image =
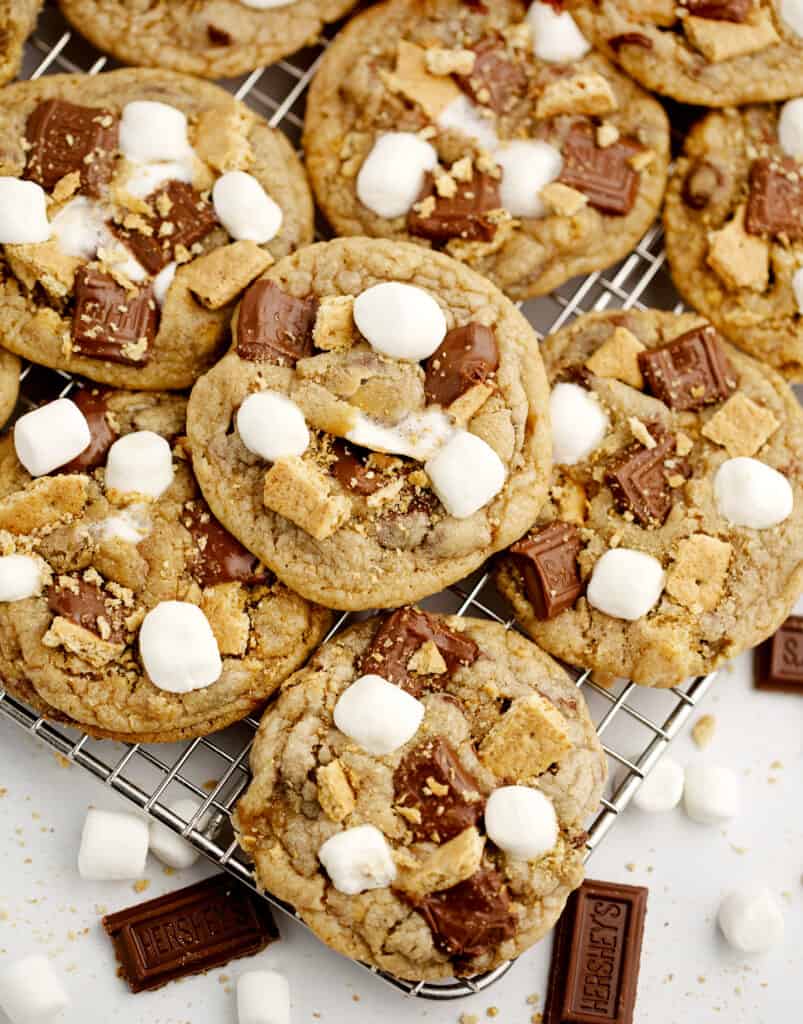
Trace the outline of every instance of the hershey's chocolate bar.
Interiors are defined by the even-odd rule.
[[[803,616],[792,615],[786,620],[774,635],[756,648],[755,655],[755,686],[760,689],[784,691],[803,695]]]

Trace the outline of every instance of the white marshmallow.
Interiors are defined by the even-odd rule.
[[[116,440],[110,448],[107,457],[105,480],[106,490],[113,489],[122,493],[138,493],[158,499],[170,486],[174,475],[171,448],[167,441],[155,432],[145,430],[130,433]]]
[[[37,183],[11,177],[0,176],[0,244],[25,244],[46,242],[51,236],[51,227],[48,221],[45,191]]]
[[[648,554],[627,548],[617,548],[606,551],[595,564],[587,590],[587,600],[591,606],[613,617],[634,621],[646,615],[658,602],[665,586],[665,574],[659,561]]]
[[[35,558],[25,555],[14,554],[0,557],[0,602],[11,602],[37,596],[41,593],[43,583],[42,568],[42,563]]]
[[[192,154],[187,132],[187,118],[183,112],[172,106],[156,101],[139,100],[128,103],[123,109],[119,132],[119,147],[124,156],[134,162],[146,163],[159,161],[182,162],[190,158]]]
[[[786,154],[792,157],[803,157],[803,98],[795,98],[784,103],[780,113],[777,130],[779,142],[782,149]]]
[[[3,966],[0,970],[0,1006],[12,1024],[47,1024],[69,1005],[69,999],[48,958],[43,955],[32,955]]]
[[[144,503],[136,503],[123,508],[117,515],[109,516],[97,523],[90,526],[90,531],[102,540],[118,539],[133,544],[137,544],[150,534],[151,528],[150,508]]]
[[[380,217],[392,219],[406,215],[417,199],[422,189],[426,172],[434,169],[438,163],[438,154],[430,143],[409,132],[391,132],[379,136],[370,152],[363,163],[356,180],[357,197],[364,206]]]
[[[117,272],[122,274],[130,281],[135,284],[140,283],[150,275],[133,255],[129,249],[112,235],[109,229],[104,224],[104,233],[98,249],[98,256],[106,263],[112,265]]]
[[[21,416],[14,426],[14,445],[17,456],[24,467],[33,477],[44,475],[69,462],[87,448],[91,441],[91,433],[86,418],[76,404],[69,399],[63,397]]]
[[[290,993],[288,981],[282,974],[272,970],[253,970],[240,975],[237,984],[237,1002],[238,1024],[290,1024]]]
[[[66,204],[54,217],[51,225],[53,236],[62,252],[68,255],[84,260],[92,259],[107,236],[106,221],[108,214],[101,204],[84,196],[77,196]]]
[[[113,812],[90,808],[85,819],[78,858],[78,870],[82,879],[96,881],[107,881],[136,879],[144,873],[148,849],[148,825],[145,819],[132,814]]]
[[[346,895],[356,895],[365,891],[389,886],[396,878],[396,867],[389,847],[382,832],[372,825],[365,825],[345,830],[336,834],[322,844],[318,852],[319,860],[326,870],[335,888]]]
[[[438,128],[442,131],[453,130],[461,133],[474,141],[482,148],[489,151],[494,151],[499,144],[499,139],[495,129],[493,119],[484,115],[480,109],[472,103],[466,95],[462,93],[449,103],[438,116],[436,121]]]
[[[539,790],[524,786],[513,785],[501,787],[493,791],[487,801],[484,815],[487,835],[495,845],[513,857],[522,860],[532,860],[552,849],[557,841],[559,831],[557,817],[552,802]]]
[[[766,885],[753,883],[727,893],[721,902],[718,913],[719,926],[728,943],[739,951],[747,953],[763,953],[780,944],[784,936],[784,919],[778,901]]]
[[[154,297],[161,308],[164,305],[167,295],[176,275],[178,265],[174,261],[165,266],[153,280],[152,285]]]
[[[794,504],[794,494],[787,478],[775,469],[756,459],[745,457],[738,457],[724,461],[714,477],[714,495],[719,513],[733,525],[761,529],[771,528],[783,522],[792,512]]]
[[[781,18],[792,31],[798,36],[803,38],[803,0],[780,0],[779,7],[779,13]]]
[[[394,358],[414,362],[426,359],[436,351],[446,335],[447,325],[442,309],[429,293],[418,287],[391,281],[378,284],[363,291],[355,300],[353,314],[356,327],[376,351]]]
[[[449,416],[438,410],[430,408],[417,413],[411,413],[393,426],[387,426],[357,410],[355,424],[347,433],[346,439],[362,447],[378,452],[401,455],[423,461],[433,456],[453,434],[455,429]]]
[[[569,12],[558,13],[549,3],[535,2],[530,6],[527,16],[533,35],[533,48],[536,57],[547,62],[563,63],[579,60],[589,52],[591,45],[583,36]]]
[[[685,772],[683,801],[686,814],[694,821],[701,824],[715,824],[731,819],[738,813],[740,802],[740,793],[738,776],[730,769],[715,762],[700,760],[687,765]]]
[[[248,450],[272,463],[282,457],[302,455],[309,445],[310,435],[302,412],[292,400],[278,392],[267,390],[249,395],[242,403],[236,417],[237,429],[243,443]]]
[[[149,851],[164,864],[177,870],[182,870],[190,867],[200,858],[200,852],[190,843],[166,825],[156,820],[151,820],[149,824]],[[202,805],[201,801],[194,797],[184,797],[170,802],[167,807],[178,816],[188,822],[192,820]],[[194,827],[199,830],[204,827],[205,814]]]
[[[425,465],[425,470],[430,479],[434,491],[450,515],[460,519],[468,518],[491,501],[505,487],[506,469],[496,452],[481,438],[465,430],[456,430],[443,446]]]
[[[184,693],[207,687],[218,680],[223,668],[218,645],[207,618],[199,607],[187,602],[170,600],[161,602],[148,612],[141,625],[139,636],[140,654],[148,676],[156,687],[171,693]]]
[[[425,708],[421,701],[378,675],[369,674],[359,678],[342,693],[334,707],[334,720],[338,729],[371,754],[382,756],[393,752],[405,744],[415,735],[423,719]]]
[[[560,176],[564,162],[559,151],[548,143],[538,140],[520,140],[509,143],[495,153],[495,159],[503,171],[500,186],[500,198],[503,207],[514,217],[540,218],[546,215],[546,208],[540,197],[541,190]]]
[[[553,438],[553,458],[556,464],[574,465],[588,456],[602,442],[609,428],[609,419],[595,395],[576,384],[563,382],[554,386],[550,399],[550,414]]]
[[[803,314],[803,267],[799,267],[794,273],[792,279],[792,286],[798,311]]]
[[[670,757],[664,756],[652,769],[638,788],[633,798],[634,805],[644,812],[657,813],[669,811],[678,805],[682,797],[684,784],[684,772],[682,766]]]
[[[224,174],[215,182],[212,194],[214,208],[218,218],[230,236],[236,240],[249,240],[261,245],[271,241],[280,230],[283,220],[282,210],[254,176],[242,171],[232,171]]]
[[[194,176],[194,169],[191,154],[188,149],[186,157],[179,161],[161,161],[150,163],[132,162],[124,184],[125,191],[137,198],[144,199],[150,196],[163,185],[171,181],[178,181],[188,184],[192,184]]]

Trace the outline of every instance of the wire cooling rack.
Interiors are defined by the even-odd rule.
[[[250,717],[221,733],[174,745],[129,745],[96,740],[67,727],[45,721],[26,705],[5,693],[0,685],[0,714],[82,767],[150,815],[182,835],[215,864],[255,889],[252,868],[234,840],[230,813],[249,782],[248,758],[258,720]],[[608,757],[613,783],[588,831],[586,857],[598,847],[646,775],[682,727],[713,681],[713,676],[701,677],[669,690],[646,690],[623,680],[608,689],[595,684],[587,672],[577,675],[577,685],[585,696]],[[583,312],[611,307],[642,308],[644,301],[661,308],[681,308],[665,270],[660,227],[654,226],[626,260],[607,273],[595,273],[566,285],[553,295],[523,304],[523,309],[540,335],[556,330]],[[326,42],[270,67],[222,84],[298,143],[302,126],[304,95]],[[95,73],[116,66],[67,29],[55,8],[47,6],[25,54],[22,77],[31,79],[54,72]],[[485,570],[423,603],[430,610],[489,619],[516,628]],[[406,982],[372,968],[365,968],[407,995],[439,1000],[459,998],[485,990],[511,968],[510,962],[484,975],[440,984]],[[75,386],[69,374],[27,366],[22,371],[22,399],[64,396]],[[194,795],[202,804],[191,820],[182,819],[168,808],[177,797]],[[277,909],[295,917],[292,907],[266,896]],[[351,618],[344,614],[337,621],[329,636],[340,630]]]

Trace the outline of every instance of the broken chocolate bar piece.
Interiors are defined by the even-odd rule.
[[[87,472],[105,463],[108,450],[117,438],[117,434],[110,426],[107,415],[107,398],[110,390],[89,384],[74,391],[68,396],[78,407],[83,414],[89,427],[91,437],[90,444],[77,456],[55,472],[63,473]]]
[[[330,467],[330,472],[342,486],[351,492],[365,497],[374,493],[386,485],[390,480],[379,471],[371,469],[365,463],[371,453],[365,449],[359,449],[337,438],[333,444],[334,461]]]
[[[577,557],[582,545],[578,528],[572,524],[555,522],[516,542],[510,549],[510,554],[523,577],[528,598],[537,618],[544,620],[551,619],[572,606],[584,589],[579,574]]]
[[[671,458],[675,450],[675,439],[673,435],[652,426],[650,432],[656,442],[654,448],[648,448],[639,442],[627,446],[608,469],[606,480],[619,507],[630,511],[641,524],[647,527],[655,527],[663,524],[672,505],[672,491],[667,479],[673,470],[667,466],[667,460]]]
[[[237,327],[237,352],[243,359],[256,362],[266,362],[293,367],[299,359],[309,356],[313,351],[313,332],[317,311],[317,302],[313,299],[298,299],[284,291],[271,281],[258,280],[246,290],[239,308]]]
[[[474,67],[469,75],[457,75],[456,79],[459,85],[474,102],[480,105],[489,107],[497,114],[506,113],[514,106],[518,98],[526,92],[528,81],[524,67],[507,52],[503,38],[497,34],[483,39],[472,48],[475,54]]]
[[[674,410],[693,410],[725,400],[736,387],[735,375],[714,327],[708,325],[694,328],[663,346],[638,353],[639,367],[652,394]]]
[[[39,184],[47,191],[51,191],[60,179],[73,172],[80,172],[80,190],[92,196],[98,196],[112,176],[115,153],[118,143],[118,118],[106,109],[80,106],[61,100],[54,99],[41,102],[28,117],[26,128],[26,139],[30,147],[25,174],[26,178]]]
[[[633,139],[622,138],[610,146],[604,148],[598,147],[592,126],[583,124],[573,125],[563,147],[563,169],[558,181],[586,195],[591,206],[605,214],[620,216],[628,214],[633,208],[639,189],[640,175],[627,161],[644,148]]]
[[[70,577],[69,582],[58,580],[50,585],[47,591],[48,606],[50,610],[103,639],[113,642],[122,642],[125,637],[124,619],[125,613],[121,604],[117,607],[112,606],[98,585],[77,577]]]
[[[760,158],[751,165],[749,181],[750,189],[745,218],[745,226],[748,233],[755,234],[785,235],[791,241],[803,239],[803,168],[793,157],[781,158]]]
[[[229,582],[240,582],[253,585],[266,582],[269,577],[268,571],[261,566],[258,558],[250,553],[212,514],[206,502],[201,498],[196,498],[186,504],[182,517],[182,522],[188,530],[194,543],[190,564],[190,571],[198,583],[204,587]]]
[[[150,346],[157,333],[158,319],[157,306],[150,287],[130,291],[120,285],[109,275],[85,266],[77,272],[75,282],[75,304],[72,326],[72,352],[90,357],[131,365],[144,365],[148,360]]]
[[[754,655],[755,679],[755,686],[760,689],[772,690],[803,695],[803,616],[792,615],[782,625],[775,634],[757,648]]]
[[[428,402],[448,406],[473,386],[483,383],[497,370],[499,363],[499,353],[494,332],[486,326],[479,323],[472,323],[449,331],[438,349],[426,362],[425,394]]]
[[[753,0],[680,0],[691,15],[706,19],[741,23],[746,21],[754,6]]]
[[[394,773],[395,804],[407,811],[406,822],[416,841],[445,842],[477,823],[482,816],[485,804],[478,782],[468,770],[464,768],[452,746],[443,737],[435,736],[425,741],[405,755]]]
[[[411,234],[439,242],[445,242],[454,238],[470,241],[492,241],[498,226],[487,216],[490,212],[501,208],[499,181],[489,175],[476,172],[469,182],[455,182],[456,194],[448,198],[438,194],[432,173],[427,174],[419,198],[409,212],[407,226]],[[427,212],[420,212],[429,208],[433,201],[435,205]]]

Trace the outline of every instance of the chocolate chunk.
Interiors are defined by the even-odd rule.
[[[693,210],[702,210],[708,206],[718,188],[722,185],[724,178],[722,172],[708,160],[698,160],[690,169],[685,178],[682,192],[684,203]]]
[[[523,577],[528,598],[537,618],[544,620],[553,618],[573,605],[583,590],[577,563],[577,557],[582,545],[579,532],[576,526],[556,521],[517,542],[510,549],[510,554]]]
[[[597,145],[592,126],[585,124],[577,124],[572,127],[563,148],[563,169],[558,182],[577,190],[587,196],[590,205],[605,214],[621,216],[629,213],[633,207],[639,190],[640,176],[627,161],[644,148],[634,140],[622,138],[610,146],[602,148]]]
[[[544,1024],[573,1024],[580,1021],[593,1021],[597,1024],[629,1024],[633,1022],[648,892],[646,888],[602,882],[587,879],[569,898],[565,909],[556,926],[545,1011],[543,1017]]]
[[[803,238],[803,168],[794,158],[788,157],[780,159],[760,158],[751,165],[749,181],[750,189],[745,218],[745,226],[748,233],[755,234],[783,235],[794,242]]]
[[[371,453],[364,449],[359,449],[337,438],[333,445],[335,459],[330,468],[330,472],[342,486],[353,493],[365,496],[375,493],[389,482],[380,472],[368,468],[365,461]]]
[[[241,582],[249,585],[263,583],[269,578],[266,570],[261,565],[258,558],[250,553],[212,514],[203,498],[195,498],[185,506],[182,521],[191,534],[194,545],[189,567],[194,578],[203,587],[229,582]]]
[[[497,370],[499,363],[499,353],[494,333],[490,328],[478,323],[472,323],[449,331],[438,349],[426,362],[425,394],[428,402],[439,404],[446,407],[475,385],[483,383]]]
[[[79,171],[81,180],[80,190],[96,197],[111,178],[118,141],[119,123],[117,117],[106,109],[86,107],[55,99],[41,102],[28,117],[26,128],[26,139],[30,146],[25,177],[39,184],[47,191],[51,191],[59,180],[68,174]]]
[[[449,629],[440,618],[412,607],[404,607],[389,614],[380,625],[362,659],[361,670],[363,674],[376,674],[400,686],[415,696],[424,690],[424,679],[409,671],[408,663],[413,655],[427,641],[434,642],[446,664],[448,673],[452,675],[459,667],[473,664],[481,654],[476,643],[468,637]]]
[[[72,350],[77,354],[129,365],[143,365],[148,362],[150,346],[157,333],[158,321],[157,306],[150,287],[129,291],[117,283],[111,276],[85,266],[78,270],[75,281],[75,304],[72,326]]]
[[[442,843],[477,823],[482,816],[485,803],[478,782],[470,772],[463,767],[455,751],[445,739],[436,736],[419,745],[404,757],[394,772],[395,805],[419,812],[419,820],[408,819],[406,823],[416,841],[431,841]]]
[[[632,31],[612,36],[607,40],[608,44],[614,52],[618,53],[621,48],[626,45],[634,45],[650,51],[653,47],[653,43],[651,39],[643,33]]]
[[[673,503],[668,478],[672,471],[666,464],[675,450],[675,436],[651,426],[650,432],[656,442],[656,446],[650,449],[638,442],[628,445],[607,470],[606,480],[619,507],[630,511],[641,524],[647,527],[655,527],[663,524]]]
[[[219,874],[183,889],[104,917],[102,925],[112,940],[122,976],[133,993],[157,989],[171,981],[206,972],[239,958],[256,954],[280,937],[267,902],[225,874]]]
[[[239,308],[237,328],[237,352],[242,359],[258,362],[266,362],[293,367],[299,359],[309,356],[313,351],[313,330],[317,313],[317,301],[313,299],[298,299],[286,293],[271,281],[258,280],[246,290]]]
[[[87,472],[105,463],[108,450],[117,438],[117,434],[110,425],[107,416],[107,398],[110,390],[88,385],[72,392],[69,397],[78,407],[85,417],[90,430],[91,440],[86,449],[58,470],[59,473]]]
[[[803,695],[803,616],[792,615],[786,620],[776,633],[757,648],[755,652],[755,686],[760,689],[775,690]]]
[[[456,75],[456,80],[465,93],[476,103],[490,108],[497,114],[507,113],[527,90],[528,80],[526,72],[522,64],[508,54],[502,37],[497,34],[484,38],[472,48],[475,54],[475,63],[470,75]]]
[[[728,359],[720,344],[717,332],[712,325],[695,328],[661,347],[644,351],[638,354],[639,366],[651,393],[674,410],[692,410],[722,401],[732,393],[736,386],[736,378]]]
[[[98,585],[77,577],[69,577],[71,583],[63,585],[57,581],[51,584],[47,591],[48,606],[50,610],[102,638],[112,642],[122,642],[125,637],[124,619],[125,615],[122,607],[113,607]]]
[[[231,45],[233,41],[231,35],[224,29],[218,27],[210,23],[207,26],[207,34],[211,44],[217,46],[227,46]]]
[[[472,241],[492,241],[498,226],[487,216],[490,212],[501,208],[499,180],[476,171],[469,182],[456,182],[457,190],[454,196],[447,198],[437,193],[432,173],[427,173],[421,193],[408,215],[407,226],[411,234],[432,240],[443,242],[456,238]],[[434,200],[434,208],[428,213],[419,212],[421,204],[427,205],[430,199]]]
[[[746,21],[754,5],[754,0],[680,0],[691,15],[706,19],[742,23]]]

